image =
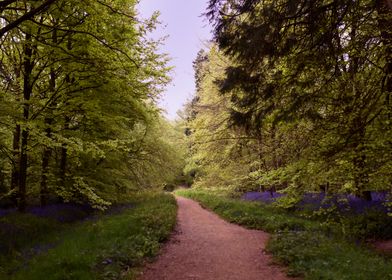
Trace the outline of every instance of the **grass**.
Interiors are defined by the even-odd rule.
[[[1,268],[0,273],[0,279],[27,279],[31,280],[45,279],[49,280],[60,279],[134,279],[145,260],[154,256],[159,252],[160,243],[168,238],[176,222],[176,203],[172,195],[164,194],[140,194],[134,201],[136,207],[115,214],[105,216],[79,223],[65,226],[53,224],[46,236],[46,242],[54,244],[49,249],[34,256],[26,263],[26,258],[18,257],[18,253],[13,255],[17,261],[12,265],[8,264],[6,257],[10,260],[12,252],[8,252],[0,261]],[[20,242],[19,249],[28,243],[32,249],[40,242]],[[19,268],[16,272],[10,273],[15,266]],[[40,221],[44,226],[47,221]],[[31,224],[36,225],[37,220]]]
[[[203,190],[177,190],[176,194],[196,200],[204,207],[212,210],[226,220],[249,228],[263,230],[274,234],[266,248],[278,262],[288,266],[288,276],[300,276],[305,279],[368,280],[366,279],[383,280],[392,279],[392,261],[378,255],[359,244],[352,242],[316,221],[302,218],[280,209],[258,203],[247,202]]]
[[[65,227],[64,225],[54,220],[40,218],[30,214],[14,213],[0,218],[0,249],[1,255],[16,253],[26,247],[34,243],[46,241],[46,237],[52,232],[59,231]]]
[[[182,190],[184,189],[176,191],[176,194],[196,200],[204,207],[212,210],[228,221],[234,223],[245,226],[252,229],[258,229],[262,228],[266,231],[270,232],[286,230],[317,230],[318,228],[310,221],[294,216],[290,216],[282,210],[278,210],[272,207],[267,206],[261,207],[260,203],[243,201],[229,198],[223,195],[213,194],[205,191],[195,190]]]

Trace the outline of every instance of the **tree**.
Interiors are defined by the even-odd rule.
[[[391,12],[388,1],[270,1],[224,1],[212,0],[207,14],[215,24],[215,38],[221,50],[235,62],[226,68],[226,76],[219,81],[220,92],[229,95],[234,104],[231,108],[231,123],[247,130],[249,135],[256,134],[272,136],[283,133],[284,142],[280,142],[277,148],[285,150],[285,159],[280,166],[276,166],[273,172],[260,170],[259,175],[263,182],[273,182],[275,178],[296,188],[309,188],[310,178],[317,178],[312,185],[331,183],[339,190],[347,190],[369,197],[368,189],[391,188],[391,172],[384,172],[390,166],[391,158],[383,155],[390,154],[391,144],[387,137],[391,136],[389,95],[390,57],[390,28]],[[308,137],[307,148],[301,150],[300,156],[285,149],[289,142],[301,147],[297,139],[291,139],[297,134],[290,127],[298,129]]]
[[[5,137],[1,141],[2,147],[1,160],[7,162],[5,170],[11,178],[8,189],[18,188],[19,210],[24,211],[28,198],[39,195],[43,206],[53,196],[60,197],[65,201],[87,202],[97,207],[105,207],[118,198],[115,194],[120,194],[133,189],[144,188],[149,184],[156,186],[158,181],[168,179],[172,174],[165,176],[157,172],[151,173],[146,171],[158,168],[161,163],[174,161],[173,152],[163,139],[160,146],[154,146],[161,136],[153,132],[159,128],[156,119],[160,119],[156,103],[163,86],[170,80],[167,76],[166,56],[157,54],[158,42],[148,39],[146,35],[156,25],[156,15],[146,21],[137,19],[135,6],[137,2],[130,2],[124,8],[123,1],[59,1],[8,31],[1,46],[1,83],[3,87],[1,98],[5,101],[1,107],[0,125]],[[24,10],[4,9],[3,15],[13,19],[36,8],[27,4]],[[145,160],[148,153],[161,157],[162,161]]]
[[[196,95],[188,105],[187,116],[187,127],[186,134],[188,138],[189,158],[185,170],[190,175],[196,178],[196,186],[218,187],[229,186],[236,188],[240,186],[249,171],[249,145],[247,145],[248,138],[244,139],[240,130],[232,129],[228,128],[228,122],[229,110],[231,103],[227,97],[221,96],[219,94],[218,88],[214,81],[223,76],[225,67],[229,64],[229,60],[222,55],[214,44],[207,52],[203,50],[199,52],[194,64],[196,83]]]

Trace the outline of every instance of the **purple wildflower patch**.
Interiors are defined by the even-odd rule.
[[[48,205],[43,207],[37,206],[31,206],[26,209],[26,213],[33,215],[37,217],[53,219],[59,222],[64,223],[70,223],[91,218],[95,218],[92,215],[98,211],[86,204],[66,203],[60,203],[56,204]],[[110,207],[105,211],[104,210],[103,214],[108,215],[113,215],[118,214],[125,210],[133,208],[136,205],[128,203],[122,204],[117,204]],[[0,217],[4,217],[13,214],[17,213],[17,208],[1,209],[0,207]]]
[[[362,214],[369,210],[373,211],[374,210],[386,213],[392,212],[386,205],[387,202],[391,202],[392,195],[385,191],[381,192],[371,192],[372,201],[368,201],[366,200],[351,194],[342,194],[329,196],[325,193],[322,192],[318,193],[307,193],[303,195],[301,200],[296,205],[297,210],[311,210],[326,209],[332,207],[336,207],[340,212]],[[242,197],[243,200],[254,201],[259,201],[268,204],[274,202],[279,198],[286,195],[268,191],[266,192],[251,192],[245,193]]]
[[[8,215],[16,212],[16,208],[5,209],[1,209],[0,207],[0,217]]]
[[[60,222],[69,223],[85,219],[94,211],[89,205],[85,205],[69,203],[63,204],[56,204],[50,205],[43,207],[28,207],[27,212],[38,217],[55,219]]]
[[[267,191],[265,192],[249,192],[245,193],[242,197],[242,199],[250,201],[258,201],[266,203],[271,203],[275,201],[279,198],[285,195],[275,192],[271,192]]]

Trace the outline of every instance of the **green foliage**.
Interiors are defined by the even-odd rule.
[[[160,247],[160,243],[166,240],[174,227],[176,220],[176,203],[174,197],[166,194],[150,193],[137,195],[129,202],[137,205],[133,208],[124,210],[120,213],[95,218],[81,223],[68,226],[60,229],[51,224],[51,231],[47,232],[46,241],[57,240],[52,248],[37,255],[33,256],[31,260],[19,260],[23,262],[28,261],[28,266],[18,268],[18,264],[13,265],[19,269],[11,275],[5,276],[7,271],[0,271],[0,276],[10,279],[135,279],[138,269],[146,258],[150,258],[156,255]],[[34,221],[34,226],[41,224]],[[2,264],[6,264],[6,259]]]
[[[336,206],[333,206],[328,208],[322,208],[316,211],[312,210],[301,210],[298,214],[302,217],[316,221],[320,223],[320,227],[325,231],[329,233],[333,232],[338,235],[342,235],[351,240],[360,240],[362,241],[380,239],[388,239],[392,238],[392,219],[387,213],[381,212],[373,209],[369,209],[363,213],[359,214],[342,214]]]
[[[197,79],[197,92],[195,98],[187,106],[185,113],[187,117],[187,131],[189,151],[185,172],[193,176],[195,185],[206,187],[210,186],[234,188],[241,186],[247,178],[248,172],[248,165],[252,158],[251,152],[248,148],[246,139],[241,140],[242,132],[227,129],[229,116],[229,109],[232,104],[229,98],[219,95],[219,90],[215,80],[223,76],[225,67],[230,63],[228,59],[222,55],[216,46],[212,45],[207,55],[205,51],[200,52],[194,63]]]
[[[276,259],[289,266],[288,274],[292,276],[304,276],[304,279],[376,279],[380,280],[385,279],[390,279],[392,276],[392,264],[390,260],[386,260],[372,252],[366,250],[360,247],[342,240],[331,237],[327,237],[321,233],[315,232],[296,232],[292,233],[281,233],[273,237],[269,243],[267,249],[273,254]]]
[[[182,170],[183,154],[173,148],[178,132],[174,126],[163,119],[156,103],[164,87],[169,81],[166,54],[158,54],[158,48],[162,41],[149,39],[149,33],[153,31],[158,23],[157,14],[148,19],[139,18],[136,9],[137,1],[61,1],[32,16],[31,20],[23,22],[4,36],[0,49],[1,66],[0,73],[0,82],[3,86],[0,95],[0,175],[0,197],[12,190],[17,190],[21,210],[26,197],[31,201],[39,197],[43,205],[51,194],[69,201],[85,202],[102,209],[119,199],[120,194],[135,190],[158,187],[166,181],[173,181]],[[32,9],[34,4],[28,3],[22,8],[17,0],[1,13],[11,20]]]
[[[215,42],[207,52],[200,52],[195,61],[197,91],[193,102],[189,104],[190,156],[190,169],[198,172],[196,186],[225,186],[243,191],[258,189],[283,189],[294,196],[328,186],[328,190],[333,193],[347,192],[365,196],[368,190],[391,190],[391,146],[389,140],[392,136],[390,96],[392,91],[392,34],[390,28],[392,21],[392,10],[388,1],[299,1],[295,5],[289,0],[273,1],[248,0],[244,1],[210,0],[207,15],[214,24]]]

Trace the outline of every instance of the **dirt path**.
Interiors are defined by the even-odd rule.
[[[392,240],[386,240],[382,241],[377,241],[372,244],[373,246],[376,250],[389,256],[392,256]]]
[[[288,279],[279,267],[272,265],[270,257],[264,254],[263,250],[269,235],[263,232],[254,230],[248,230],[236,225],[226,222],[214,214],[201,208],[198,203],[178,196],[177,200],[179,208],[177,232],[164,248],[161,255],[155,263],[148,265],[141,278],[145,280],[185,280],[189,279],[212,280],[279,280]]]

